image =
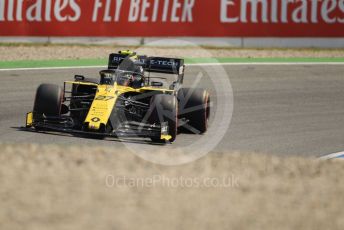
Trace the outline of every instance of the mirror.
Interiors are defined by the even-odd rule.
[[[151,82],[151,86],[156,87],[162,87],[163,85],[163,83],[161,82],[153,82],[155,81]]]
[[[84,76],[80,75],[75,75],[74,78],[76,81],[82,81],[86,78]]]

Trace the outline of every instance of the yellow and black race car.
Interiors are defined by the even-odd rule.
[[[87,78],[76,74],[74,81],[66,81],[63,88],[57,85],[43,84],[38,87],[32,112],[28,113],[26,119],[26,128],[35,131],[55,131],[90,135],[94,137],[142,137],[149,138],[153,141],[162,143],[175,141],[177,134],[181,129],[188,130],[192,133],[202,134],[207,131],[210,109],[210,96],[206,89],[182,88],[185,67],[183,59],[140,56],[130,51],[122,51],[109,55],[109,62],[107,70],[100,71],[100,79]],[[175,77],[167,78],[168,74]]]

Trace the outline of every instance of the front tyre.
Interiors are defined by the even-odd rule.
[[[190,132],[202,134],[206,132],[208,128],[208,123],[210,115],[210,96],[207,90],[196,88],[183,88],[178,91],[179,111],[179,115],[178,115],[180,119],[184,119],[189,122],[182,127]]]
[[[60,86],[51,84],[41,84],[38,88],[36,92],[36,94],[33,111],[35,117],[36,116],[52,116],[57,117],[61,115],[62,101],[63,103],[64,94],[62,89]]]
[[[174,142],[176,138],[177,134],[177,123],[178,119],[177,115],[178,113],[177,100],[175,96],[174,95],[170,95],[158,94],[159,95],[154,95],[151,100],[150,111],[150,123],[156,123],[160,124],[164,122],[168,122],[168,133],[172,138],[168,141],[173,142]],[[151,138],[153,142],[163,143],[166,141],[159,139],[161,138]]]

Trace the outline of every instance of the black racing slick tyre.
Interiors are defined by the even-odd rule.
[[[188,121],[183,127],[183,129],[189,132],[202,134],[206,132],[208,128],[208,124],[210,113],[210,96],[207,90],[196,88],[183,88],[178,91],[179,111],[178,115],[179,119],[184,119]]]
[[[34,112],[34,116],[42,116],[43,114],[46,116],[52,116],[57,117],[61,115],[62,102],[63,102],[64,95],[63,91],[60,86],[51,84],[41,84],[38,88],[36,92],[36,94],[33,111]]]
[[[150,123],[158,123],[167,122],[168,124],[168,133],[172,138],[168,141],[173,142],[174,142],[176,138],[177,134],[177,123],[178,119],[177,115],[178,115],[177,99],[174,95],[170,95],[158,94],[159,95],[154,95],[151,100],[150,111]],[[166,142],[158,138],[151,138],[153,142]]]

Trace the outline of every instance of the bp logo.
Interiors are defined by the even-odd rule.
[[[93,122],[99,122],[100,120],[100,118],[96,117],[95,117],[90,120]]]

